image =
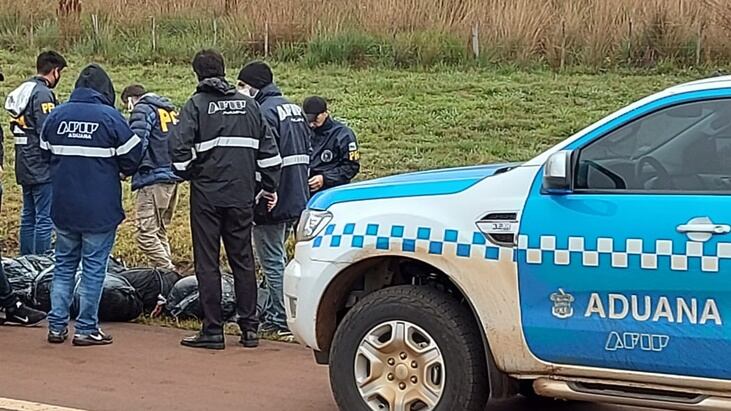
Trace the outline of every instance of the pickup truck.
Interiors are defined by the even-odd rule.
[[[318,363],[329,364],[332,390],[340,408],[347,411],[484,410],[488,400],[521,393],[533,397],[602,402],[679,410],[731,410],[731,277],[731,77],[716,77],[675,86],[643,99],[604,118],[529,161],[412,173],[372,180],[328,190],[312,198],[298,225],[295,256],[286,269],[284,289],[289,326],[299,341],[313,349]]]

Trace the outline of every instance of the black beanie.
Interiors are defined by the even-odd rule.
[[[265,62],[259,61],[254,61],[247,64],[240,72],[238,78],[241,81],[256,89],[261,89],[267,86],[273,82],[273,74],[271,68]]]

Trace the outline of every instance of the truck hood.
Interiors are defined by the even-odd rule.
[[[395,175],[366,181],[334,188],[319,193],[310,200],[307,208],[319,210],[325,210],[338,203],[367,200],[456,194],[469,188],[486,177],[509,170],[519,165],[519,163],[504,163],[496,164],[434,170]]]

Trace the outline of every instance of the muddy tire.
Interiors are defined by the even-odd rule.
[[[390,410],[417,411],[445,411],[459,409],[465,411],[483,411],[488,400],[489,390],[485,356],[480,333],[469,310],[448,294],[432,288],[421,286],[397,286],[375,292],[367,296],[348,312],[336,331],[330,356],[330,381],[337,404],[341,410],[354,411]]]

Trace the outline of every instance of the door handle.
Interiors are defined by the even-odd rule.
[[[677,227],[677,231],[683,233],[699,233],[722,234],[726,234],[731,232],[731,226],[723,224],[682,224]]]

